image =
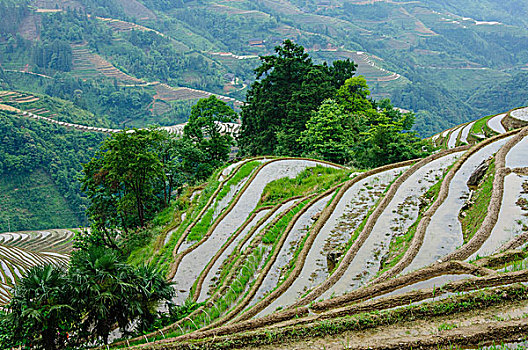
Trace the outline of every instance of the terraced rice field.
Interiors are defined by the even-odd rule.
[[[443,348],[447,343],[469,347],[499,339],[515,341],[528,334],[528,320],[523,316],[528,310],[528,272],[526,268],[528,231],[528,126],[499,133],[480,142],[472,134],[474,129],[488,125],[490,117],[439,133],[436,138],[444,149],[428,157],[361,172],[352,173],[335,165],[314,160],[291,158],[267,158],[247,159],[231,165],[218,174],[218,184],[213,191],[196,192],[192,201],[204,204],[183,214],[182,226],[171,231],[162,241],[173,254],[167,277],[175,283],[177,304],[188,300],[203,303],[187,317],[159,331],[113,345],[135,348],[163,349],[272,347],[277,348],[355,348],[362,349]],[[23,268],[41,261],[65,262],[68,258],[67,233],[56,232],[52,241],[46,233],[35,234],[21,233],[0,235],[0,264],[2,268],[0,298],[7,300],[9,287],[15,283]],[[296,184],[300,173],[315,166],[323,166],[346,175],[339,181],[326,186],[323,180],[311,190],[264,205],[261,197],[268,185],[286,177]],[[463,226],[466,213],[483,217],[472,227]],[[460,146],[462,138],[472,144]],[[338,339],[347,339],[348,343],[339,343]]]
[[[506,133],[507,131],[517,127],[525,125],[528,121],[528,108],[520,108],[496,115],[487,116],[475,121],[443,131],[430,137],[431,142],[436,146],[440,147],[453,148],[457,146],[468,144],[473,144],[493,135]],[[505,123],[506,119],[515,120],[514,126],[507,126]]]
[[[369,83],[384,82],[388,82],[395,81],[401,78],[399,74],[388,71],[380,66],[381,59],[377,57],[371,56],[364,52],[348,51],[343,51],[339,50],[337,51],[324,51],[320,53],[325,56],[332,56],[337,59],[348,58],[354,61],[358,65],[357,74],[364,76]]]
[[[69,259],[69,254],[73,251],[72,242],[74,235],[74,230],[48,230],[46,231],[8,232],[0,233],[0,305],[8,302],[11,294],[11,290],[28,269],[34,266],[46,264],[53,264],[61,266],[66,265]]]
[[[90,51],[86,46],[73,46],[73,74],[76,76],[81,78],[92,77],[96,75],[102,75],[108,78],[117,80],[117,82],[123,85],[144,85],[147,83],[142,80],[138,79],[127,74],[118,69],[109,62],[99,55]]]
[[[232,103],[236,106],[241,106],[243,103],[231,97],[213,94],[205,91],[184,87],[172,87],[166,84],[163,83],[155,85],[155,89],[158,94],[154,98],[159,99],[166,101],[187,100],[197,100],[202,98],[206,98],[215,95],[219,99],[227,103]]]
[[[528,322],[523,316],[528,309],[528,289],[521,282],[528,283],[528,271],[524,267],[528,235],[528,128],[509,130],[480,142],[471,136],[477,121],[442,132],[436,136],[445,149],[425,159],[410,161],[354,174],[335,186],[303,196],[285,199],[276,205],[264,207],[257,205],[266,184],[282,177],[294,177],[304,169],[316,165],[318,161],[298,159],[259,159],[259,165],[243,177],[235,175],[252,160],[233,164],[219,175],[220,185],[201,212],[184,231],[174,249],[169,278],[176,283],[177,302],[182,303],[188,298],[204,304],[186,318],[162,330],[127,342],[131,348],[178,349],[201,348],[247,348],[251,347],[297,349],[314,348],[402,349],[414,347],[437,348],[449,343],[471,346],[497,339],[511,339],[528,334]],[[482,191],[485,180],[477,179],[477,185],[466,184],[487,159],[493,164],[484,179],[491,177],[490,202],[483,204],[475,193]],[[466,238],[460,218],[472,210],[481,212],[483,218]],[[239,178],[219,197],[222,187],[234,178]],[[500,322],[502,315],[508,315],[508,322]],[[385,330],[396,332],[384,337]],[[502,304],[503,314],[496,310]],[[348,339],[348,345],[337,340]]]
[[[29,118],[52,123],[62,126],[88,132],[95,132],[111,134],[123,131],[119,129],[100,128],[60,121],[55,119],[56,114],[50,114],[51,112],[45,108],[35,108],[25,109],[22,100],[26,102],[34,102],[39,100],[38,97],[13,91],[0,91],[0,110],[14,112],[19,117]],[[220,133],[228,133],[236,136],[239,134],[241,125],[236,123],[218,123]],[[160,128],[178,136],[183,135],[183,130],[186,123],[171,126],[161,127]]]

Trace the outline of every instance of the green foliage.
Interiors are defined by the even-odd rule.
[[[71,71],[73,63],[73,55],[72,50],[68,42],[60,40],[56,40],[51,43],[40,43],[36,46],[34,55],[35,57],[35,64],[39,67],[44,68],[48,68],[65,72]]]
[[[29,2],[28,0],[0,0],[0,13],[2,16],[2,20],[0,20],[0,40],[4,38],[4,41],[9,34],[14,34],[19,27],[19,25],[24,18],[25,18],[30,11],[28,6]]]
[[[475,108],[481,110],[483,114],[498,113],[502,113],[518,106],[524,106],[528,105],[528,99],[525,92],[528,90],[528,73],[518,73],[506,81],[498,84],[494,81],[490,81],[486,85],[474,92],[472,96],[469,98],[468,103]],[[493,109],[489,107],[493,105]]]
[[[101,338],[103,343],[107,343],[109,333],[116,323],[126,333],[126,327],[134,320],[139,320],[139,328],[151,326],[156,317],[156,308],[160,301],[170,301],[174,292],[169,283],[165,281],[164,276],[151,267],[145,267],[133,268],[123,262],[123,258],[114,251],[93,246],[86,250],[81,250],[75,253],[72,259],[68,278],[72,291],[75,309],[84,316],[79,326],[79,336],[93,338]]]
[[[432,151],[431,147],[408,130],[413,126],[415,119],[412,113],[403,114],[392,106],[389,100],[383,100],[378,103],[368,99],[370,93],[364,77],[358,76],[347,80],[337,93],[337,102],[330,100],[324,101],[318,111],[312,114],[306,125],[306,130],[301,133],[300,143],[305,151],[303,155],[341,163],[351,163],[361,168],[371,168],[406,160],[424,157]]]
[[[192,108],[188,123],[184,126],[184,137],[189,139],[200,150],[207,155],[207,159],[211,167],[215,168],[228,159],[231,145],[233,144],[233,139],[231,135],[220,133],[220,123],[234,122],[236,118],[236,113],[225,103],[213,95],[206,99],[200,99]]]
[[[89,160],[95,152],[95,147],[100,143],[104,136],[99,134],[74,131],[53,124],[25,119],[11,116],[0,111],[0,171],[2,188],[11,190],[3,192],[4,199],[1,203],[9,206],[2,209],[1,230],[8,230],[7,217],[11,218],[10,222],[12,230],[33,229],[47,223],[57,227],[75,227],[86,223],[83,211],[87,203],[81,195],[80,186],[76,179],[81,173],[81,163]],[[32,192],[22,183],[23,179],[33,180],[42,185],[42,189],[35,185]],[[58,218],[52,221],[46,213],[45,209],[51,210]],[[19,202],[13,201],[20,196],[25,197]],[[31,197],[35,202],[28,201]],[[43,196],[38,198],[37,193]],[[42,224],[38,223],[42,218]]]
[[[336,169],[331,167],[315,166],[317,167],[308,168],[304,170],[293,179],[286,177],[271,182],[267,184],[262,193],[259,206],[275,205],[289,198],[296,196],[306,196],[313,193],[320,193],[348,179],[349,171],[342,169]]]
[[[165,188],[165,176],[162,163],[159,156],[159,146],[164,136],[162,132],[154,130],[135,130],[131,132],[123,132],[116,134],[111,138],[106,139],[96,157],[84,166],[83,189],[91,200],[91,205],[89,209],[90,216],[98,230],[104,230],[114,227],[121,227],[125,229],[144,225],[161,206],[168,204],[161,199],[159,195]]]
[[[306,130],[302,132],[299,140],[302,146],[305,150],[304,155],[311,158],[322,159],[336,163],[345,164],[351,161],[353,156],[352,147],[354,144],[353,125],[355,120],[351,115],[345,113],[342,107],[333,100],[326,100],[307,122],[306,126]]]
[[[417,137],[414,133],[403,131],[403,122],[393,121],[385,115],[381,115],[365,134],[364,141],[355,147],[355,161],[358,166],[363,167],[377,167],[398,162],[425,157],[431,153],[432,147],[426,142]]]
[[[27,349],[35,347],[49,350],[65,348],[70,343],[69,334],[74,328],[81,315],[75,313],[71,291],[65,272],[61,269],[50,265],[41,267],[35,267],[29,270],[26,275],[15,288],[14,295],[8,306],[8,310],[5,321],[8,327],[7,334],[2,335],[7,338],[1,347],[12,346],[22,346]]]
[[[312,111],[317,109],[322,101],[333,96],[346,79],[352,75],[356,66],[350,61],[336,63],[332,66],[314,64],[302,46],[287,40],[282,45],[275,48],[276,55],[262,56],[260,66],[255,70],[258,81],[253,84],[247,95],[247,103],[242,109],[242,128],[239,143],[244,154],[252,155],[265,154],[288,155],[299,155],[303,152],[297,141],[302,133],[306,128],[306,123]]]
[[[454,93],[449,91],[433,82],[417,82],[395,92],[392,96],[392,101],[395,105],[410,109],[417,112],[417,117],[415,129],[423,136],[429,136],[439,131],[444,130],[478,117],[476,111],[468,104],[463,101]],[[448,116],[448,118],[440,118],[439,115]]]
[[[122,127],[125,120],[130,124],[134,124],[135,120],[143,117],[149,114],[147,110],[148,105],[152,102],[152,97],[156,92],[147,89],[130,87],[121,87],[109,82],[79,79],[64,75],[56,75],[57,79],[47,80],[41,83],[41,89],[48,95],[71,101],[78,107],[89,111],[97,115],[104,115],[116,125]],[[15,81],[22,80],[18,76]]]
[[[464,239],[464,243],[467,243],[474,235],[481,226],[488,212],[491,201],[491,195],[493,191],[493,185],[495,173],[495,162],[493,161],[487,171],[478,187],[472,195],[472,199],[468,207],[461,211],[459,216],[459,220],[461,224]]]
[[[116,323],[126,335],[126,329],[133,321],[137,321],[138,331],[151,328],[159,319],[156,308],[161,301],[170,301],[174,293],[170,283],[166,282],[162,274],[151,267],[145,266],[134,268],[124,263],[123,258],[114,251],[92,246],[86,250],[76,251],[73,256],[68,271],[49,265],[30,269],[14,290],[14,295],[0,321],[0,345],[4,348],[20,346],[25,349],[43,349],[50,350],[77,347],[89,341],[97,343],[101,340],[106,344],[110,333]]]

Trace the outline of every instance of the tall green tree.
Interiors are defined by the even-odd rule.
[[[253,83],[247,95],[247,104],[243,106],[241,115],[242,127],[239,142],[242,152],[248,155],[269,154],[292,155],[298,155],[302,154],[302,148],[297,141],[304,130],[312,111],[316,110],[325,99],[333,97],[345,80],[353,75],[356,66],[350,60],[334,62],[332,66],[315,64],[302,47],[287,39],[282,45],[275,48],[276,55],[261,56],[261,65],[255,69],[257,81]]]
[[[184,137],[190,140],[203,152],[207,155],[211,164],[215,167],[219,166],[222,162],[227,161],[233,141],[231,134],[222,134],[220,123],[224,123],[235,122],[237,113],[225,103],[213,95],[208,98],[200,99],[192,108],[188,123],[184,126]]]
[[[102,227],[108,223],[119,224],[126,229],[131,227],[144,226],[146,222],[164,203],[157,192],[160,183],[164,184],[165,175],[163,171],[163,165],[158,153],[159,149],[159,143],[163,136],[159,130],[132,130],[115,134],[103,142],[102,148],[93,160],[84,166],[83,189],[92,201],[89,211],[92,219]]]
[[[304,150],[303,155],[308,157],[320,159],[342,164],[350,162],[352,158],[352,147],[357,136],[356,129],[353,124],[355,120],[351,115],[346,113],[341,106],[333,100],[326,100],[317,111],[312,116],[306,125],[306,130],[302,132],[299,141]]]
[[[356,144],[354,148],[354,156],[356,164],[361,167],[368,168],[372,168],[407,160],[421,158],[431,154],[432,148],[428,143],[416,136],[414,132],[404,130],[403,121],[394,121],[388,116],[382,113],[379,116],[375,124],[372,124],[367,132],[363,134],[363,138],[361,142]]]
[[[431,148],[410,130],[415,122],[414,113],[403,113],[392,106],[391,102],[387,99],[377,102],[369,98],[370,92],[364,77],[358,76],[346,80],[343,86],[337,91],[336,100],[326,100],[306,124],[306,130],[302,132],[299,141],[304,150],[303,155],[340,163],[351,163],[358,167],[367,168],[376,167],[405,160],[423,157],[431,153]]]

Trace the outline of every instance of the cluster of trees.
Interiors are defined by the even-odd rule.
[[[171,40],[150,31],[133,30],[122,35],[125,40],[104,45],[97,45],[100,51],[112,56],[112,62],[134,76],[148,80],[157,80],[177,85],[191,85],[197,88],[204,88],[214,91],[219,91],[223,85],[223,70],[220,65],[195,51],[183,51],[175,46]]]
[[[19,25],[22,21],[29,13],[30,11],[28,6],[29,2],[28,0],[0,0],[0,21],[0,41],[7,40],[11,35],[15,34],[18,29]]]
[[[138,119],[149,115],[148,107],[152,102],[155,91],[151,91],[140,87],[136,88],[132,87],[121,87],[108,81],[86,80],[72,77],[65,74],[56,74],[54,80],[49,80],[43,81],[43,86],[39,87],[48,95],[71,101],[80,108],[90,111],[96,115],[103,116],[110,121],[116,126],[121,126],[122,121]]]
[[[71,47],[68,42],[60,40],[56,40],[50,43],[48,42],[38,42],[34,49],[34,61],[37,66],[41,68],[48,68],[65,72],[71,71],[73,64],[73,55]]]
[[[16,347],[25,348],[59,349],[75,347],[89,343],[107,343],[109,335],[116,324],[125,335],[131,332],[140,333],[175,321],[190,312],[189,305],[177,306],[171,304],[174,290],[161,273],[150,266],[133,267],[125,263],[130,251],[129,240],[161,209],[170,203],[173,191],[184,184],[205,179],[220,165],[227,160],[234,141],[230,135],[221,134],[219,122],[233,122],[237,114],[223,102],[212,96],[201,100],[193,107],[182,138],[177,138],[160,129],[124,131],[104,140],[93,158],[84,165],[82,187],[91,203],[88,212],[92,221],[92,230],[79,233],[74,244],[78,249],[73,255],[67,270],[50,265],[31,269],[16,287],[13,298],[0,317],[0,344],[3,348]],[[21,131],[22,139],[18,139],[19,134],[5,138],[0,155],[3,167],[9,171],[29,171],[34,162],[41,164],[48,153],[44,144],[35,144],[28,133]],[[156,310],[161,301],[169,305],[169,313],[162,315]]]
[[[390,163],[424,156],[430,152],[427,145],[410,130],[414,122],[414,117],[411,113],[403,114],[392,106],[388,99],[378,103],[369,97],[370,93],[364,77],[351,77],[356,69],[351,61],[335,61],[332,66],[314,64],[302,46],[297,45],[290,41],[285,41],[284,45],[276,48],[276,55],[261,57],[262,63],[256,70],[257,80],[248,92],[247,103],[242,110],[242,131],[239,142],[242,152],[249,155],[267,154],[315,157],[340,163],[350,163],[360,167],[375,167]]]
[[[50,14],[42,16],[41,35],[41,39],[50,41],[59,40],[65,41],[71,43],[80,43],[87,42],[96,49],[101,44],[110,44],[112,40],[113,34],[110,28],[101,24],[94,16],[90,17],[84,12],[73,10]]]
[[[201,100],[193,107],[182,138],[177,138],[166,131],[158,129],[130,130],[116,134],[105,140],[93,159],[84,165],[84,175],[82,179],[82,187],[90,201],[88,213],[92,222],[92,232],[87,236],[88,241],[116,249],[127,249],[127,240],[118,237],[131,238],[134,234],[136,229],[145,227],[147,223],[156,213],[170,204],[172,193],[184,184],[204,180],[219,166],[228,159],[233,139],[230,135],[221,135],[218,122],[233,122],[237,114],[223,102],[212,96]]]
[[[94,245],[74,252],[68,269],[52,265],[38,266],[30,269],[16,287],[11,301],[0,314],[0,344],[3,349],[11,348],[52,350],[78,347],[90,343],[107,343],[109,334],[117,324],[124,335],[132,331],[137,332],[151,329],[160,318],[157,308],[161,302],[170,302],[175,291],[161,273],[149,266],[132,267],[126,263],[124,257],[115,251]]]

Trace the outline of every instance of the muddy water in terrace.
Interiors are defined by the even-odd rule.
[[[274,264],[264,280],[261,286],[250,303],[250,307],[262,299],[265,295],[276,287],[280,277],[283,272],[283,268],[288,264],[293,257],[295,251],[310,228],[316,220],[316,215],[320,214],[331,198],[331,194],[314,203],[303,215],[301,215],[293,227],[284,243]]]
[[[370,235],[358,251],[356,256],[341,279],[324,294],[322,298],[329,298],[333,295],[340,295],[359,287],[373,278],[380,269],[383,256],[388,253],[390,242],[395,237],[405,234],[418,217],[419,211],[420,197],[441,179],[444,170],[463,154],[459,152],[433,161],[419,169],[406,180],[398,189],[394,197],[376,222]]]
[[[204,282],[200,296],[199,301],[203,301],[206,299],[215,279],[218,277],[222,264],[229,256],[231,254],[238,244],[247,234],[270,210],[261,210],[252,221],[231,244],[213,266]],[[266,226],[270,222],[278,215],[298,202],[298,200],[293,200],[284,204],[276,211],[262,224],[257,228],[251,238],[244,245],[241,251],[243,251],[246,244],[250,244],[253,237],[262,231]]]
[[[476,122],[473,122],[464,127],[461,133],[460,142],[463,143],[467,143],[467,139],[472,128],[475,123]]]
[[[522,194],[523,190],[523,183],[528,182],[528,176],[521,176],[513,173],[505,177],[504,192],[498,220],[489,237],[479,250],[467,260],[474,260],[477,255],[481,257],[490,255],[496,252],[503,245],[522,232],[523,226],[528,224],[527,210],[523,210],[518,204],[520,198],[528,199],[528,194]]]
[[[464,127],[459,127],[459,128],[452,132],[449,139],[448,144],[448,148],[454,148],[456,145],[457,139],[463,128]]]
[[[299,160],[283,160],[271,163],[262,168],[243,194],[235,207],[222,220],[208,239],[194,250],[183,258],[173,280],[176,288],[179,292],[176,298],[177,303],[182,303],[187,297],[190,289],[202,269],[212,257],[218,249],[228,238],[241,225],[258,203],[264,187],[270,182],[280,178],[287,177],[293,178],[306,168],[315,166],[321,163],[313,161]]]
[[[422,289],[439,288],[450,282],[474,278],[475,276],[467,274],[461,275],[445,275],[436,277],[423,281],[412,284],[401,288],[389,293],[375,297],[373,300],[385,297],[394,296],[400,295],[408,292],[420,290]]]
[[[444,256],[454,251],[463,244],[463,238],[461,225],[458,219],[458,215],[465,202],[469,192],[466,182],[475,169],[480,165],[482,161],[488,158],[499,150],[511,137],[497,141],[479,150],[468,159],[464,163],[454,176],[450,184],[448,196],[438,209],[434,214],[426,230],[423,243],[415,258],[403,273],[413,271],[428,265],[440,259]]]
[[[291,305],[309,289],[324,281],[329,276],[326,255],[339,245],[348,241],[355,230],[363,220],[371,207],[382,195],[387,186],[403,171],[408,168],[400,168],[391,170],[371,176],[355,184],[346,192],[334,211],[317,236],[308,254],[304,265],[300,274],[289,289],[258,315],[260,317],[271,313],[279,307],[285,307]]]
[[[528,167],[528,137],[526,137],[513,147],[508,153],[506,157],[506,167],[512,168],[517,168]]]
[[[487,125],[493,130],[499,133],[505,133],[506,131],[501,122],[504,118],[507,115],[505,114],[500,114],[488,120]]]

